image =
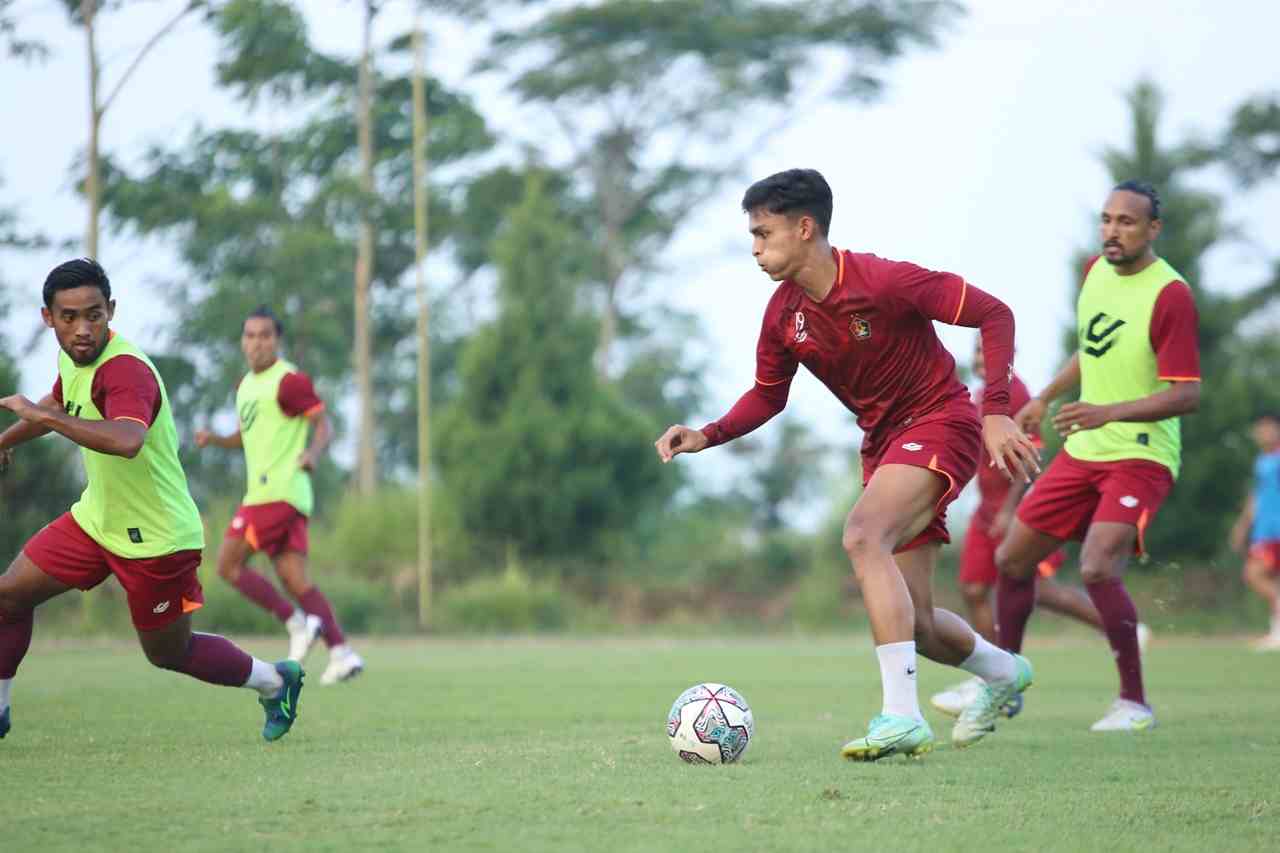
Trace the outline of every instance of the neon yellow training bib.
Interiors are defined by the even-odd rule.
[[[310,476],[297,462],[306,447],[309,425],[307,417],[287,415],[280,407],[278,397],[280,385],[285,376],[296,371],[294,365],[278,359],[272,366],[260,373],[249,373],[238,386],[236,402],[248,479],[244,505],[256,505],[285,501],[304,515],[310,515],[313,507],[313,494]]]

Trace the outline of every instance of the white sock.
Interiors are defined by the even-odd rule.
[[[284,685],[282,677],[272,664],[260,660],[255,657],[252,661],[251,673],[243,686],[247,688],[257,690],[263,698],[271,699],[279,694]]]
[[[918,702],[917,685],[916,645],[913,640],[876,646],[876,651],[879,661],[882,679],[883,699],[882,713],[909,717],[923,721]]]
[[[293,613],[289,618],[286,624],[296,627],[301,627],[305,625],[306,616],[305,612],[300,609],[295,609]]]
[[[0,679],[0,713],[10,706],[10,697],[13,678],[8,679]]]
[[[960,664],[960,668],[989,682],[1012,681],[1017,678],[1017,666],[1012,654],[995,646],[975,632],[974,636],[975,642],[974,651],[965,661]]]
[[[340,659],[345,657],[351,653],[351,649],[350,646],[344,643],[330,648],[330,657],[333,659]]]

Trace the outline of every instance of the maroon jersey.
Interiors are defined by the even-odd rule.
[[[1006,305],[954,274],[924,269],[911,263],[889,261],[870,254],[836,251],[838,274],[832,290],[819,304],[808,297],[799,285],[787,279],[778,287],[767,306],[758,342],[756,383],[724,417],[702,429],[712,447],[757,428],[784,408],[794,374],[801,363],[853,413],[865,434],[863,454],[873,453],[899,429],[926,418],[947,417],[959,407],[972,413],[968,390],[955,376],[955,362],[936,335],[933,320],[981,329],[987,367],[982,413],[1010,414],[1009,388],[1014,338],[1014,317]]]
[[[982,530],[988,528],[1006,499],[1012,484],[1008,478],[996,467],[990,465],[990,457],[984,445],[981,452],[978,471],[976,478],[980,501],[972,523],[980,525]],[[1012,377],[1009,388],[1010,411],[1016,413],[1030,400],[1030,394],[1023,381],[1016,374]],[[1043,444],[1038,434],[1028,435],[1038,448]]]

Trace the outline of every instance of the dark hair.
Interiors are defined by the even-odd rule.
[[[1269,421],[1280,426],[1280,412],[1272,411],[1268,411],[1260,414],[1256,419],[1256,421]]]
[[[273,323],[277,337],[282,336],[284,332],[284,326],[282,322],[272,309],[268,306],[264,304],[259,306],[249,313],[246,319],[255,318],[265,318],[271,320]]]
[[[1149,216],[1150,220],[1157,220],[1161,218],[1160,201],[1157,191],[1151,184],[1136,180],[1126,180],[1116,185],[1112,191],[1125,191],[1140,195],[1148,199],[1150,205]]]
[[[43,298],[46,308],[52,309],[56,292],[87,286],[95,286],[102,292],[104,299],[111,301],[111,289],[109,279],[103,268],[96,260],[87,257],[83,257],[61,263],[48,274],[43,286]]]
[[[833,204],[832,192],[826,180],[818,171],[811,169],[792,169],[777,173],[756,182],[748,188],[742,199],[742,209],[747,212],[760,208],[776,214],[802,213],[811,215],[815,220],[822,235],[827,236],[832,216]]]

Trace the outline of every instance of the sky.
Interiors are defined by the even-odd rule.
[[[1095,215],[1110,185],[1097,155],[1106,147],[1125,145],[1129,126],[1124,94],[1141,76],[1151,78],[1166,91],[1164,139],[1217,132],[1240,100],[1280,86],[1273,34],[1280,31],[1280,5],[1237,0],[1107,3],[1084,0],[974,0],[966,17],[941,36],[940,49],[910,53],[887,72],[884,96],[876,104],[820,103],[757,146],[748,164],[754,178],[797,165],[822,170],[835,192],[832,244],[959,273],[1010,304],[1018,321],[1018,368],[1034,392],[1051,377],[1059,361],[1061,329],[1072,319],[1070,260],[1077,249],[1096,244]],[[52,0],[16,0],[21,30],[50,42],[54,55],[43,65],[0,64],[0,115],[24,117],[0,138],[0,203],[18,208],[23,225],[65,238],[83,234],[84,212],[67,175],[84,142],[87,114],[83,39]],[[727,186],[693,215],[664,258],[666,270],[656,283],[676,306],[702,316],[701,340],[690,343],[708,357],[706,421],[720,415],[753,381],[755,335],[773,286],[754,266],[739,200],[743,186]],[[209,125],[272,121],[268,114],[249,117],[211,82],[217,46],[203,26],[193,20],[160,45],[126,87],[106,119],[102,148],[128,158],[150,143],[183,137],[197,121]],[[145,348],[180,345],[167,328],[164,301],[148,283],[176,262],[165,244],[105,234],[101,253],[121,302],[115,326]],[[1280,212],[1280,187],[1242,194],[1211,174],[1205,184],[1229,192],[1228,216],[1252,238],[1214,252],[1205,270],[1213,286],[1233,291],[1261,280]],[[471,93],[495,127],[509,121],[518,109],[505,93],[466,74],[477,40],[454,24],[432,41],[429,72]],[[0,276],[15,291],[10,315],[0,319],[0,333],[24,345],[38,326],[39,283],[64,252],[0,254]],[[843,455],[851,457],[859,441],[852,415],[806,374],[794,383],[788,415],[808,422]],[[112,15],[101,33],[108,88],[174,3],[165,0]],[[301,2],[319,46],[347,53],[358,47],[359,3]],[[23,391],[37,397],[53,379],[55,346],[48,332],[23,364]],[[407,27],[409,3],[391,2],[379,22],[379,34],[387,37]],[[966,361],[975,332],[939,327],[946,344]],[[725,453],[704,465],[709,474],[733,470],[735,463]]]

